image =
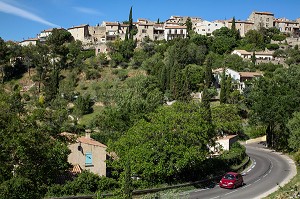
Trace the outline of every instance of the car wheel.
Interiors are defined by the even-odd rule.
[[[236,185],[235,186],[234,184],[233,189],[236,189]]]

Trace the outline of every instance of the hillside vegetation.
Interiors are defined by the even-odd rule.
[[[14,43],[0,40],[0,52],[1,80],[0,105],[1,109],[0,124],[1,161],[0,170],[0,198],[40,198],[46,196],[57,196],[113,192],[120,198],[130,198],[133,189],[185,182],[201,179],[218,172],[225,172],[231,165],[238,164],[245,158],[245,148],[239,145],[215,159],[207,146],[214,146],[217,136],[236,134],[245,139],[249,136],[266,134],[269,147],[287,152],[298,152],[300,144],[299,138],[300,90],[298,82],[300,75],[300,52],[297,46],[283,50],[277,50],[274,55],[286,58],[288,67],[273,63],[257,64],[255,60],[244,60],[238,56],[230,54],[233,49],[264,50],[273,38],[275,29],[265,29],[249,31],[244,38],[240,37],[238,31],[234,28],[222,28],[214,32],[212,37],[198,35],[189,30],[189,38],[167,41],[152,41],[147,38],[138,44],[132,39],[133,29],[124,41],[120,40],[107,44],[111,51],[107,54],[100,53],[96,57],[93,50],[84,50],[80,41],[75,41],[67,31],[55,29],[44,44],[22,47]],[[87,129],[92,129],[92,138],[107,145],[109,152],[115,154],[115,158],[107,162],[110,175],[106,177],[101,177],[85,171],[70,181],[61,180],[71,167],[67,161],[69,152],[68,141],[60,133],[69,132],[80,135]],[[259,71],[264,73],[263,77],[250,81],[242,93],[235,89],[235,83],[230,76],[222,75],[219,102],[213,102],[218,94],[212,70],[221,67],[230,68],[237,71]],[[202,92],[202,99],[193,99],[191,93]],[[167,106],[166,102],[177,101],[171,106]],[[131,180],[133,175],[141,180]],[[299,160],[299,152],[296,156]]]

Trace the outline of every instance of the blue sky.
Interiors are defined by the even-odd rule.
[[[300,0],[187,0],[183,1],[179,0],[153,0],[149,1],[143,0],[0,0],[0,36],[5,40],[9,40],[20,41],[24,39],[36,37],[40,31],[54,27],[59,27],[68,28],[75,25],[88,24],[93,26],[104,21],[123,21],[128,20],[129,9],[133,5],[133,20],[136,21],[138,17],[156,21],[159,17],[160,21],[164,21],[173,15],[186,16],[193,16],[208,20],[229,19],[235,16],[236,19],[246,20],[252,11],[264,11],[273,12],[276,18],[285,17],[289,19],[293,19],[300,18]]]

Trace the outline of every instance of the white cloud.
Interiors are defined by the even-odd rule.
[[[82,7],[72,7],[79,12],[93,15],[101,15],[103,14],[93,9]]]
[[[59,27],[59,26],[48,21],[40,17],[25,10],[0,1],[0,12],[2,12],[14,15],[27,19],[37,22],[53,27]]]

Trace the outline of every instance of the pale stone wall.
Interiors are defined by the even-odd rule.
[[[101,176],[106,176],[106,149],[107,148],[98,146],[82,143],[79,144],[82,148],[82,150],[78,150],[79,143],[77,143],[69,145],[69,149],[71,150],[71,153],[68,158],[68,162],[72,164],[73,165],[79,164],[82,169],[84,170],[88,170],[92,172]],[[85,162],[85,154],[87,153],[92,153],[92,165],[86,165]]]

